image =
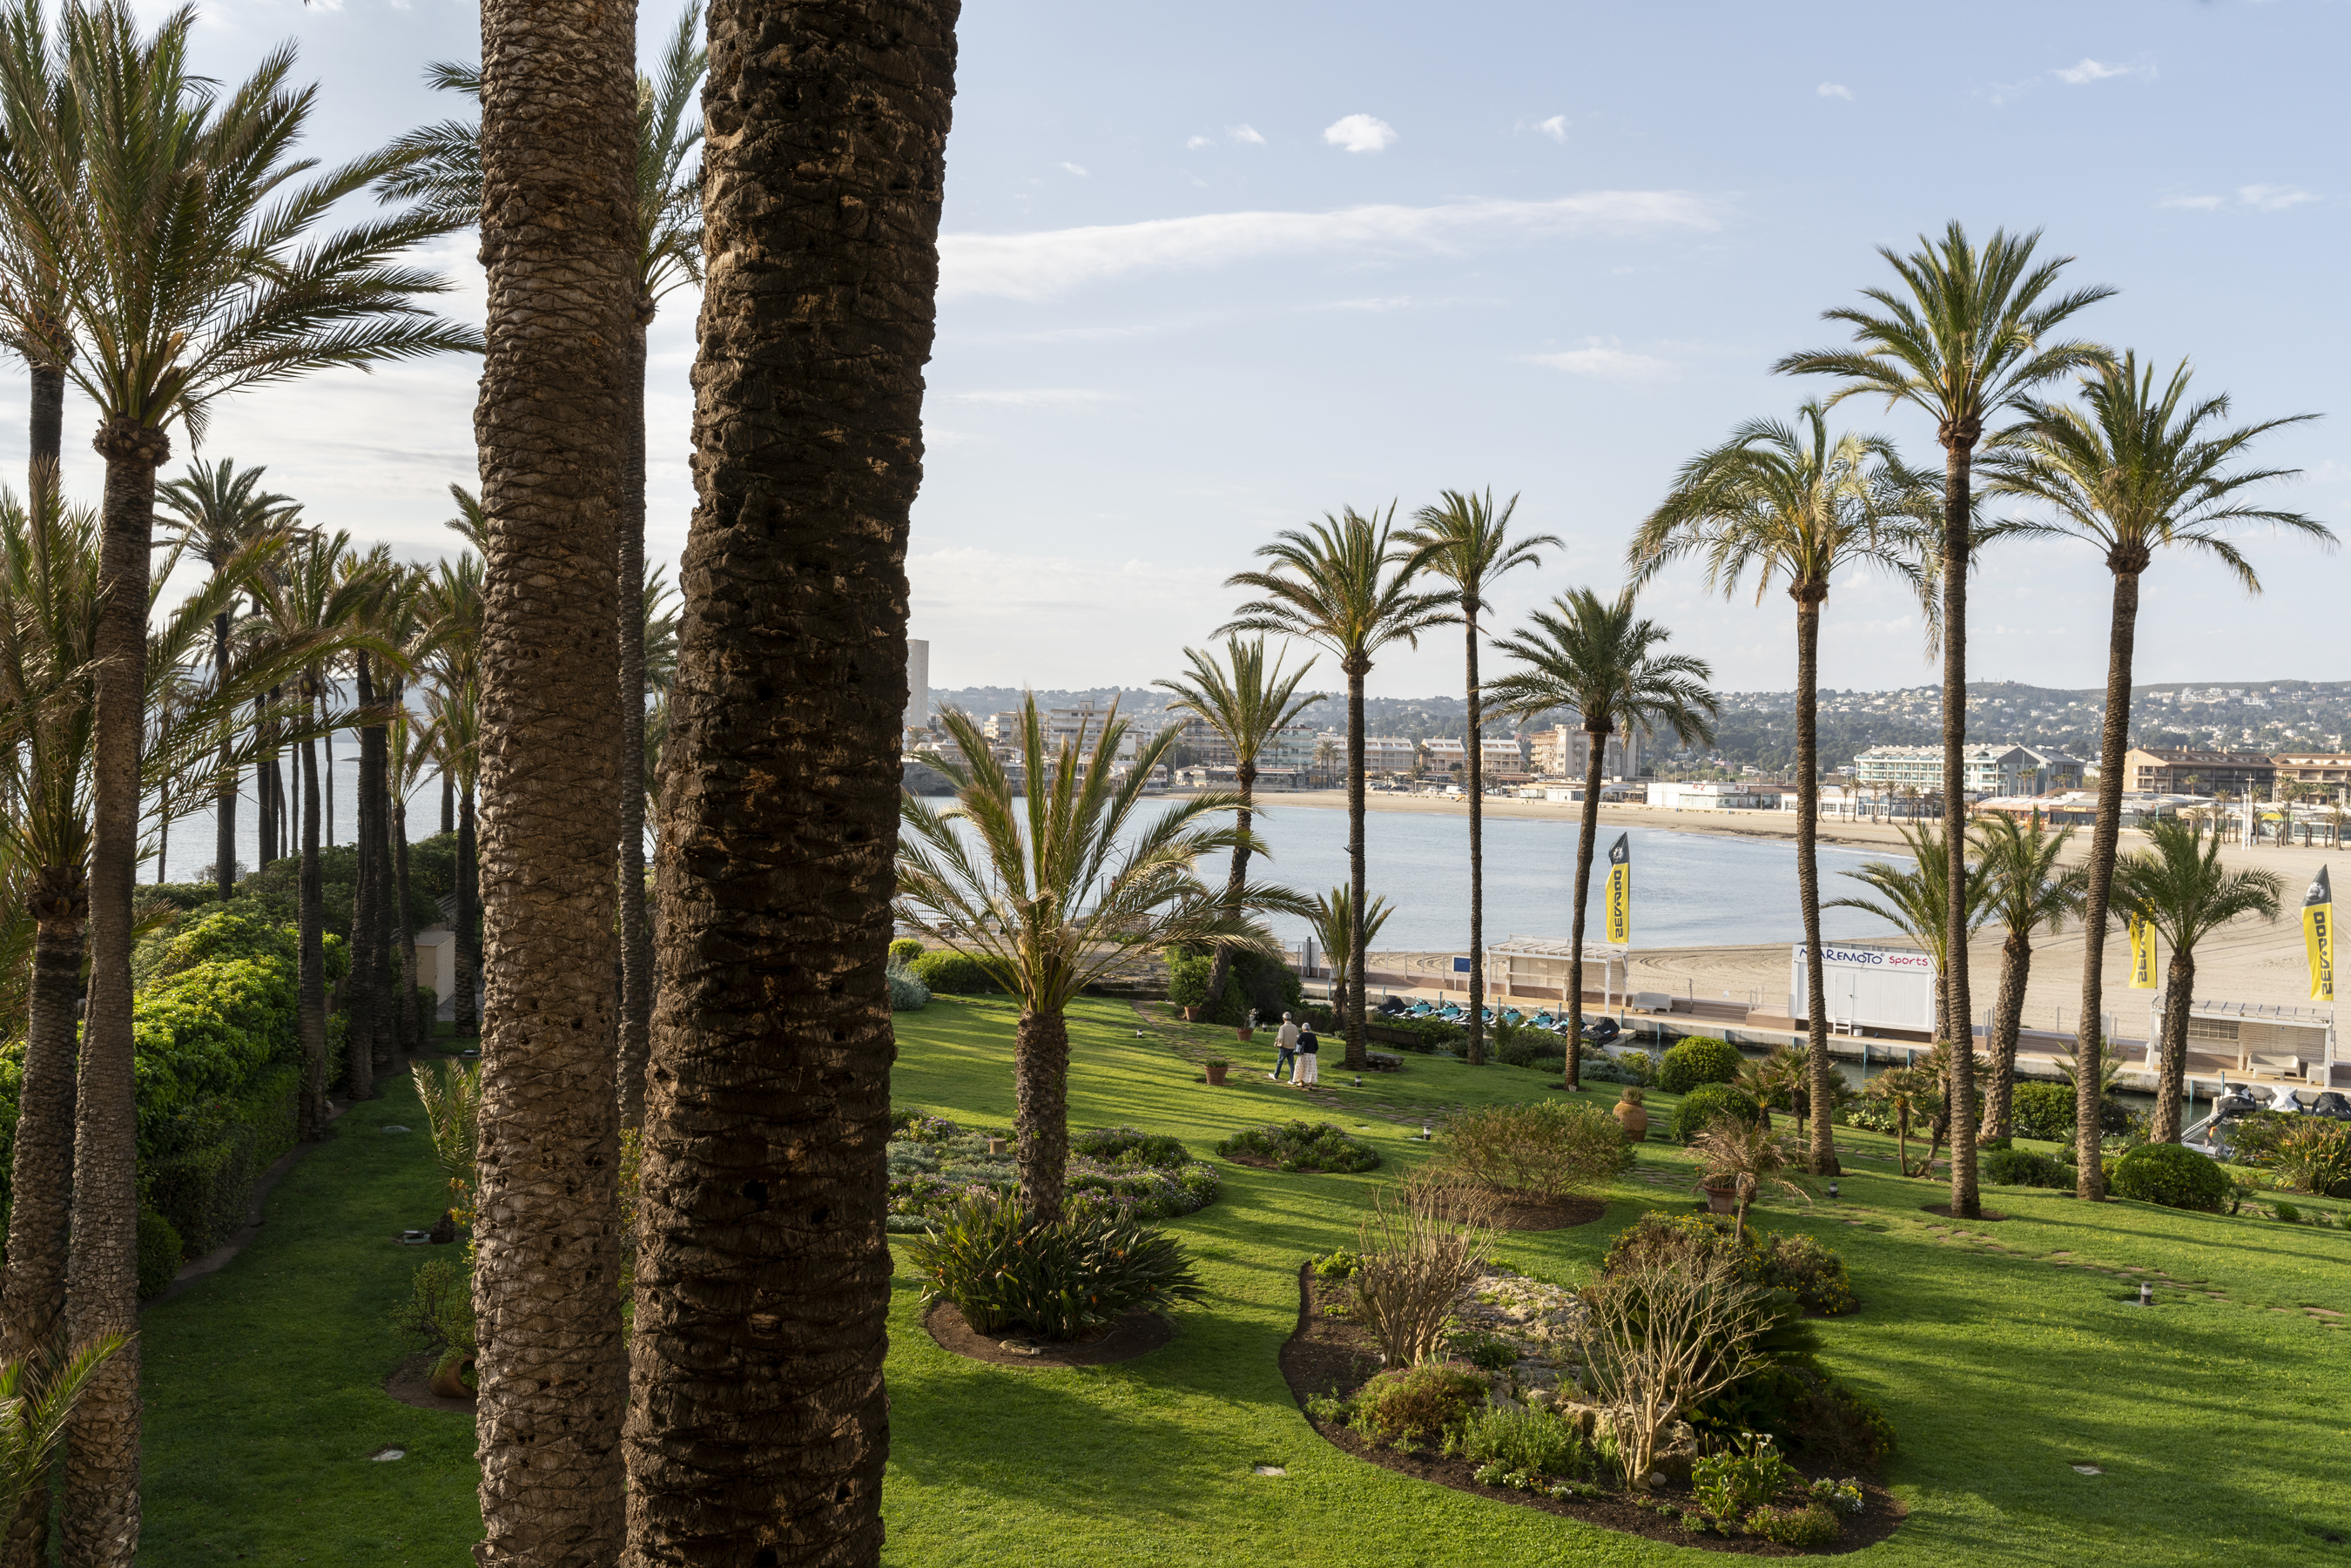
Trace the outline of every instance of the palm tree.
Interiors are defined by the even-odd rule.
[[[1238,573],[1226,585],[1256,591],[1264,597],[1243,604],[1219,633],[1270,632],[1318,643],[1335,654],[1348,681],[1348,789],[1351,908],[1365,910],[1364,680],[1379,650],[1395,641],[1416,646],[1419,632],[1451,618],[1451,595],[1418,590],[1416,580],[1434,550],[1412,546],[1393,532],[1394,505],[1384,517],[1361,515],[1350,507],[1302,530],[1285,530],[1255,553],[1272,563],[1270,570]],[[1364,937],[1359,929],[1347,943],[1353,992],[1342,1007],[1347,1031],[1344,1064],[1355,1071],[1364,1068]]]
[[[156,501],[176,517],[168,527],[181,546],[216,570],[235,553],[257,538],[284,535],[300,508],[286,495],[256,491],[265,467],[237,470],[232,459],[224,458],[214,465],[193,461],[185,476],[159,486]],[[235,878],[237,775],[225,772],[214,797],[216,815],[215,876],[217,896],[225,903],[232,896]],[[230,663],[234,607],[227,607],[215,619],[214,656],[216,680],[225,680]],[[256,866],[265,865],[269,858],[266,832],[256,853]]]
[[[1823,318],[1852,326],[1856,348],[1792,354],[1774,366],[1780,372],[1834,375],[1843,382],[1828,402],[1854,395],[1883,395],[1890,407],[1906,402],[1933,419],[1946,454],[1940,580],[1942,593],[1944,814],[1949,823],[1964,816],[1966,717],[1966,588],[1975,527],[1970,466],[1988,422],[2054,377],[2107,361],[2108,350],[2085,341],[2053,340],[2072,315],[2114,292],[2103,286],[2053,293],[2068,256],[2034,264],[2038,233],[2014,236],[1998,229],[1980,250],[1954,220],[1938,243],[1920,236],[1920,248],[1906,256],[1879,247],[1907,292],[1876,287],[1862,291],[1882,314],[1857,306],[1830,309]],[[1955,1123],[1951,1166],[1954,1215],[1972,1218],[1980,1213],[1972,1124],[1962,1115]],[[1958,1019],[1970,1018],[1967,950],[1959,945],[1944,978]],[[1956,900],[1964,885],[1964,835],[1947,833],[1946,892]],[[1953,1055],[1964,1104],[1973,1051],[1961,1049]],[[1962,923],[1956,904],[1949,920]]]
[[[1816,846],[1819,792],[1817,685],[1820,626],[1834,575],[1850,565],[1876,567],[1905,579],[1918,593],[1928,625],[1935,622],[1929,480],[1907,468],[1886,438],[1848,434],[1831,442],[1822,404],[1811,400],[1799,408],[1796,426],[1763,419],[1740,426],[1728,442],[1687,462],[1668,496],[1637,529],[1626,556],[1634,584],[1644,584],[1677,559],[1698,557],[1706,563],[1708,586],[1731,595],[1752,568],[1759,603],[1775,579],[1784,578],[1796,621],[1797,840],[1800,903],[1806,944],[1809,1064],[1812,1098],[1827,1104],[1832,1075],[1824,993]],[[1823,1116],[1813,1124],[1808,1165],[1814,1175],[1838,1175],[1833,1127]]]
[[[400,994],[397,1011],[399,1036],[404,1051],[421,1051],[431,1032],[431,1019],[421,1015],[417,997],[418,969],[410,869],[407,801],[433,763],[434,741],[429,724],[417,723],[397,689],[389,730],[387,777],[393,866],[392,882]]]
[[[623,465],[616,440],[626,410],[635,265],[633,9],[577,1],[490,0],[482,6],[481,254],[487,273],[486,350],[476,412],[482,506],[488,520],[479,663],[480,864],[487,1019],[482,1037],[483,1159],[474,1291],[483,1333],[477,1365],[485,1561],[538,1559],[554,1538],[580,1563],[616,1561],[625,1538],[621,1428],[624,1409],[616,1090],[619,749],[617,553]],[[547,1389],[576,1390],[559,1413],[547,1405]]]
[[[1496,648],[1520,661],[1521,667],[1489,685],[1497,706],[1517,716],[1531,716],[1556,706],[1575,709],[1587,739],[1586,778],[1577,848],[1572,922],[1565,1083],[1580,1089],[1580,1048],[1583,1011],[1583,957],[1591,870],[1598,832],[1598,810],[1605,743],[1610,735],[1669,730],[1682,746],[1711,742],[1718,703],[1706,685],[1713,678],[1710,664],[1697,656],[1662,653],[1672,633],[1658,622],[1635,615],[1633,588],[1606,601],[1588,588],[1576,588],[1532,613],[1531,628],[1497,641]]]
[[[483,603],[481,558],[464,550],[454,562],[444,559],[422,590],[423,612],[431,629],[425,659],[436,688],[427,694],[436,765],[444,782],[444,801],[454,789],[458,798],[451,827],[457,836],[454,914],[456,982],[452,1030],[462,1037],[477,1033],[479,954],[475,929],[479,912],[475,812],[479,762],[479,653]],[[486,537],[477,500],[461,486],[450,486],[460,514],[444,524],[479,549]]]
[[[2180,1134],[2189,1012],[2193,998],[2196,946],[2207,936],[2241,916],[2257,915],[2273,924],[2279,919],[2286,883],[2280,873],[2260,868],[2224,870],[2220,862],[2218,838],[2205,839],[2199,825],[2176,819],[2158,819],[2147,825],[2148,848],[2120,858],[2115,868],[2115,904],[2124,912],[2148,922],[2171,949],[2165,974],[2160,1068],[2150,1139],[2160,1143],[2177,1143]],[[2076,1091],[2092,1108],[2091,1134],[2096,1136],[2096,1079],[2085,1072]]]
[[[646,905],[644,728],[646,680],[643,619],[634,608],[645,597],[645,374],[648,332],[664,298],[682,286],[702,282],[701,122],[694,113],[708,57],[702,38],[702,6],[689,3],[667,39],[655,78],[636,77],[634,315],[622,387],[624,406],[616,435],[621,454],[618,539],[618,682],[622,731],[619,759],[622,976],[618,1070],[623,1124],[641,1124],[653,996],[653,936]],[[394,144],[415,154],[415,162],[382,185],[387,197],[418,200],[454,226],[472,226],[482,211],[482,163],[478,126],[454,119],[418,130]],[[475,66],[439,61],[425,70],[429,85],[481,99],[481,76]]]
[[[1770,1128],[1768,1116],[1750,1124],[1733,1114],[1718,1118],[1691,1140],[1690,1148],[1699,1162],[1702,1173],[1700,1189],[1729,1190],[1737,1206],[1733,1238],[1743,1246],[1748,1209],[1766,1186],[1810,1201],[1810,1193],[1801,1182],[1788,1174],[1797,1162],[1798,1151],[1792,1143]]]
[[[1227,881],[1228,894],[1237,896],[1247,884],[1254,784],[1258,776],[1258,759],[1264,747],[1307,708],[1324,698],[1321,693],[1296,695],[1296,687],[1313,666],[1313,658],[1285,674],[1279,655],[1269,669],[1261,636],[1248,642],[1228,636],[1222,666],[1212,651],[1186,647],[1187,675],[1154,683],[1175,695],[1171,708],[1194,715],[1223,738],[1235,756],[1238,832]],[[1207,996],[1213,1007],[1222,997],[1231,967],[1232,949],[1218,947],[1213,961]]]
[[[1972,1023],[1959,1009],[1949,979],[1953,960],[1992,914],[1991,873],[1983,863],[1961,860],[1961,888],[1956,899],[1944,891],[1950,862],[1944,847],[1944,831],[1919,823],[1899,830],[1916,862],[1908,868],[1880,860],[1841,873],[1875,891],[1877,898],[1848,897],[1829,901],[1823,908],[1851,908],[1877,916],[1906,935],[1935,961],[1938,980],[1937,1033],[1945,1045],[1971,1040]],[[1945,1086],[1945,1103],[1958,1108],[1971,1104],[1973,1051],[1953,1048],[1943,1056],[1943,1069],[1958,1080]],[[1974,1125],[1967,1113],[1953,1110],[1952,1128]],[[1949,940],[1954,906],[1959,910],[1958,939]],[[1967,1070],[1956,1065],[1960,1057],[1969,1060]]]
[[[2006,928],[1999,997],[1991,1033],[1990,1077],[1983,1089],[1982,1137],[2009,1136],[2011,1128],[2011,1093],[2020,1030],[2032,954],[2031,938],[2037,930],[2057,933],[2069,916],[2079,914],[2086,876],[2083,867],[2061,868],[2058,862],[2074,831],[2071,827],[2052,831],[2036,820],[2029,830],[2009,816],[1989,815],[1972,833],[1980,862],[1989,879],[1990,911]]]
[[[190,77],[185,52],[193,12],[175,12],[143,39],[127,5],[110,1],[63,17],[71,114],[26,119],[27,155],[0,160],[0,216],[17,242],[0,250],[0,267],[31,264],[0,278],[0,308],[14,334],[67,373],[99,410],[97,446],[105,460],[90,889],[90,977],[78,1106],[72,1336],[84,1342],[136,1330],[136,1184],[130,968],[147,592],[156,471],[167,458],[174,423],[199,438],[214,403],[235,392],[335,366],[368,364],[473,346],[475,335],[431,318],[415,302],[446,285],[392,259],[438,230],[419,216],[394,216],[316,237],[329,208],[387,172],[393,160],[376,154],[293,185],[303,166],[289,160],[315,99],[288,86],[292,50],[274,50],[246,82],[231,89]],[[66,1514],[68,1561],[127,1560],[137,1545],[136,1342],[100,1370],[78,1416]],[[0,50],[0,96],[37,101],[16,57]],[[62,320],[32,304],[46,277],[61,281]],[[63,173],[68,143],[83,149],[87,179]]]
[[[17,177],[76,190],[86,178],[78,113],[63,39],[53,36],[37,0],[21,0],[0,10],[0,49],[8,57],[0,66],[0,123],[5,130],[0,157],[22,162],[47,158],[50,168],[23,171]],[[61,465],[65,364],[56,357],[72,350],[67,316],[71,307],[54,261],[18,245],[13,233],[0,232],[0,245],[18,249],[0,268],[18,291],[18,298],[0,309],[8,315],[23,314],[40,323],[40,330],[11,336],[10,346],[26,358],[29,375],[27,495],[37,495]]]
[[[2098,813],[2094,825],[2083,917],[2085,936],[2080,1050],[2093,1061],[2100,1051],[2105,936],[2118,840],[2141,577],[2162,548],[2203,553],[2253,593],[2260,580],[2231,536],[2249,524],[2264,524],[2333,546],[2334,533],[2307,516],[2257,505],[2248,492],[2296,471],[2241,466],[2246,450],[2262,435],[2315,416],[2297,414],[2228,429],[2230,402],[2225,395],[2194,401],[2189,396],[2189,368],[2183,361],[2158,392],[2152,366],[2142,370],[2131,353],[2084,378],[2081,407],[2019,399],[2022,423],[2000,455],[1987,464],[1990,493],[2036,503],[2045,516],[2011,525],[2019,530],[2079,538],[2103,551],[2113,579],[2106,696],[2101,740]],[[2095,1102],[2085,1098],[2077,1111],[2082,1197],[2103,1197]]]
[[[1563,548],[1558,537],[1543,533],[1513,542],[1507,536],[1517,497],[1495,511],[1490,488],[1481,496],[1446,490],[1440,505],[1421,507],[1415,515],[1416,528],[1403,542],[1429,550],[1426,569],[1454,585],[1465,630],[1466,666],[1465,783],[1468,794],[1470,870],[1469,995],[1467,1060],[1473,1066],[1484,1063],[1482,878],[1482,728],[1478,620],[1489,585],[1518,567],[1541,567],[1540,548]]]
[[[1112,712],[1090,756],[1070,744],[1050,751],[1032,695],[1023,701],[1021,744],[1026,784],[1016,786],[970,716],[949,709],[941,717],[964,760],[926,758],[956,785],[956,804],[941,810],[905,792],[897,862],[897,918],[926,937],[973,958],[1022,1006],[1015,1035],[1016,1134],[1021,1202],[1040,1223],[1059,1222],[1067,1160],[1067,1004],[1088,984],[1165,946],[1203,946],[1271,952],[1272,937],[1249,916],[1271,909],[1304,914],[1297,896],[1260,885],[1211,892],[1195,874],[1200,858],[1246,842],[1238,824],[1208,825],[1207,818],[1241,809],[1239,795],[1213,791],[1190,798],[1150,821],[1138,812],[1150,775],[1178,737],[1172,727],[1144,744],[1123,779],[1114,777],[1127,726]]]
[[[1328,993],[1333,999],[1343,994],[1354,971],[1351,967],[1351,950],[1354,928],[1351,890],[1343,883],[1314,898],[1307,912],[1310,929],[1328,957],[1332,972]],[[1384,897],[1374,897],[1365,910],[1361,928],[1366,946],[1375,939],[1395,911]]]

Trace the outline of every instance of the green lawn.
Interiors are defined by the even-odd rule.
[[[1902,1441],[1886,1476],[1913,1512],[1866,1561],[1926,1564],[2338,1562],[2351,1555],[2351,1503],[2331,1481],[2351,1383],[2342,1363],[2351,1338],[2300,1309],[2351,1310],[2351,1233],[1999,1188],[1990,1198],[2011,1220],[1978,1228],[2001,1251],[1921,1211],[1942,1189],[1855,1156],[1838,1207],[1772,1206],[1763,1223],[1817,1233],[1845,1254],[1864,1311],[1822,1325],[1827,1362],[1888,1410]],[[1162,1351],[1119,1366],[1057,1372],[992,1367],[948,1355],[920,1330],[917,1286],[901,1271],[892,1321],[893,1457],[884,1500],[893,1564],[1520,1564],[1697,1563],[1696,1553],[1432,1487],[1346,1458],[1307,1428],[1279,1375],[1275,1357],[1294,1320],[1298,1260],[1351,1239],[1366,1189],[1422,1152],[1409,1139],[1424,1109],[1550,1092],[1537,1073],[1412,1056],[1405,1073],[1350,1088],[1332,1050],[1324,1085],[1393,1161],[1367,1176],[1286,1176],[1227,1166],[1219,1201],[1173,1226],[1196,1251],[1211,1293]],[[149,1313],[148,1563],[461,1562],[476,1529],[469,1423],[392,1402],[380,1385],[402,1352],[382,1320],[419,1256],[386,1239],[432,1210],[434,1178],[423,1137],[377,1132],[384,1121],[417,1123],[405,1083],[354,1114],[277,1189],[257,1244],[217,1276]],[[1301,1113],[1301,1096],[1264,1081],[1271,1052],[1205,1028],[1147,1034],[1123,1005],[1087,1002],[1073,1014],[1072,1126],[1123,1122],[1183,1136],[1198,1153],[1234,1127]],[[900,1021],[895,1101],[975,1124],[1009,1123],[1008,1004],[946,999]],[[1686,1203],[1690,1169],[1676,1149],[1650,1143],[1596,1226],[1509,1239],[1505,1253],[1526,1270],[1569,1281],[1586,1278],[1610,1235],[1646,1205]],[[1233,1084],[1211,1091],[1167,1044],[1171,1033],[1234,1061]],[[2085,1264],[2169,1270],[2158,1312],[2125,1306],[2132,1284]],[[1855,1155],[1890,1150],[1890,1139],[1848,1133]],[[409,1449],[396,1464],[366,1459],[386,1443]]]

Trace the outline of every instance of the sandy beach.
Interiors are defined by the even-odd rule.
[[[2198,948],[2195,992],[2199,998],[2309,1006],[2298,910],[2304,889],[2320,866],[2342,859],[2351,870],[2351,850],[2223,846],[2223,863],[2274,870],[2286,883],[2280,921],[2241,920],[2205,940]],[[1632,988],[1774,1008],[1784,1005],[1789,991],[1789,943],[1632,949]],[[2027,1028],[2072,1028],[2080,1009],[2083,934],[2078,928],[2035,937],[2024,1017]],[[1794,841],[1796,820],[1792,813],[1682,811],[1603,803],[1598,816],[1604,828],[1633,827]],[[2103,1008],[2116,1016],[2118,1033],[2142,1035],[2155,992],[2128,989],[2127,942],[2118,925],[2106,941]],[[1978,1016],[1996,999],[2005,933],[1995,928],[1970,944],[1970,992]],[[1897,829],[1889,823],[1822,821],[1821,842],[1907,852]],[[1488,799],[1487,817],[1578,821],[1580,803]],[[1467,815],[1466,801],[1374,793],[1367,803],[1373,811]],[[1344,810],[1344,791],[1301,791],[1270,798],[1284,805]],[[1379,955],[1371,967],[1403,969],[1439,955]],[[2086,859],[2091,832],[2077,829],[2066,852],[2069,862]],[[2142,835],[2125,831],[2123,853],[2143,845]]]

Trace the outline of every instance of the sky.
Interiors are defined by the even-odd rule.
[[[1451,487],[1519,497],[1515,527],[1564,541],[1492,593],[1499,627],[1569,586],[1617,587],[1625,539],[1683,461],[1755,416],[1787,417],[1820,384],[1770,372],[1780,355],[1845,340],[1820,314],[1892,277],[1876,251],[1960,220],[1973,232],[2038,229],[2071,281],[2121,290],[2077,318],[2081,332],[2166,366],[2191,360],[2199,392],[2230,392],[2238,421],[2319,413],[2256,449],[2262,464],[2303,470],[2263,498],[2351,529],[2351,425],[2338,274],[2351,235],[2338,63],[2351,46],[2351,10],[2337,0],[1978,4],[1956,28],[1936,9],[1876,5],[1238,5],[1148,6],[1004,0],[965,8],[947,168],[939,327],[925,408],[928,458],[910,547],[914,635],[929,639],[932,685],[1139,685],[1173,672],[1240,601],[1223,582],[1273,535],[1346,507],[1408,513]],[[473,484],[474,366],[450,358],[250,394],[217,414],[204,455],[261,465],[311,519],[423,559],[450,548],[448,484]],[[287,37],[321,89],[311,150],[338,160],[459,107],[421,83],[425,62],[478,54],[477,11],[448,0],[229,0],[200,6],[199,68],[232,79]],[[2195,557],[2160,559],[2146,580],[2137,662],[2140,680],[2351,679],[2341,558],[2260,532],[2243,540],[2267,587],[2252,600]],[[2090,546],[2060,541],[1998,546],[1973,580],[1970,675],[2075,688],[2103,685],[2110,579]],[[1783,594],[1724,600],[1687,571],[1653,584],[1644,604],[1732,691],[1793,685],[1792,616]],[[653,330],[648,557],[674,562],[690,521],[692,293],[672,296]],[[1932,680],[1916,612],[1891,584],[1857,576],[1833,590],[1823,643],[1823,685],[1877,689]],[[1367,685],[1374,695],[1430,695],[1461,684],[1458,632],[1382,655]],[[1922,465],[1941,457],[1921,417],[1855,399],[1835,411],[1836,427],[1885,432]],[[21,366],[0,367],[0,464],[21,474],[25,434]],[[481,278],[465,235],[435,252],[455,285],[446,309],[479,319]],[[87,402],[68,401],[68,486],[96,496]],[[643,58],[680,11],[656,4],[642,12]]]

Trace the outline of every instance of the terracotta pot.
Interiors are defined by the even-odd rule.
[[[1225,1082],[1229,1064],[1217,1063],[1205,1065],[1205,1071],[1208,1084],[1212,1086],[1222,1086]]]
[[[471,1354],[460,1355],[452,1354],[444,1356],[436,1366],[429,1381],[430,1391],[437,1396],[455,1399],[474,1399],[476,1391],[464,1381],[465,1375],[473,1372],[476,1364]]]
[[[1702,1186],[1701,1189],[1706,1197],[1710,1213],[1718,1215],[1732,1215],[1737,1211],[1737,1194],[1735,1188]]]
[[[1182,1010],[1184,1020],[1189,1022],[1197,1021],[1199,1008],[1196,1005],[1185,1006]]]
[[[1648,1115],[1644,1105],[1621,1101],[1612,1108],[1612,1112],[1618,1122],[1627,1141],[1638,1142],[1646,1140],[1648,1125]]]
[[[1236,1034],[1238,1041],[1245,1044],[1250,1042],[1253,1038],[1253,1027],[1245,1023],[1237,1028]]]

